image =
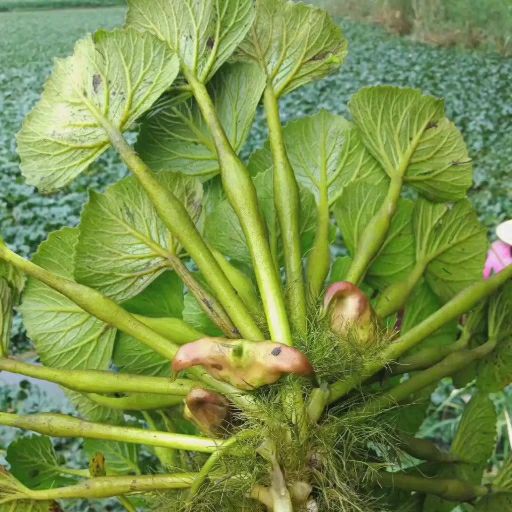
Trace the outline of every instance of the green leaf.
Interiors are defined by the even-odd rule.
[[[512,283],[508,281],[500,290],[500,291],[490,298],[489,303],[488,332],[489,337],[497,339],[499,341],[504,338],[508,338],[512,336],[512,318],[511,314],[512,310]]]
[[[332,264],[328,282],[331,284],[335,282],[345,281],[349,270],[353,260],[350,256],[343,256],[336,259]]]
[[[93,440],[87,439],[84,444],[84,448],[89,460],[98,453],[102,453],[105,458],[107,475],[134,475],[141,474],[138,461],[139,459],[139,445],[112,441]]]
[[[476,213],[468,200],[461,201],[452,206],[431,203],[427,200],[419,199],[416,203],[414,215],[414,226],[416,245],[416,260],[425,267],[425,279],[434,292],[444,301],[448,301],[457,293],[481,278],[488,247],[486,231],[479,221]]]
[[[146,118],[142,126],[136,148],[143,159],[153,170],[180,172],[206,179],[218,174],[220,170],[213,138],[195,100],[191,99],[176,103],[173,95],[163,98]],[[236,152],[240,151],[247,140],[265,84],[265,78],[257,66],[246,63],[226,64],[216,75],[208,87],[220,121],[232,146]]]
[[[51,191],[62,187],[71,181],[100,156],[111,144],[104,125],[111,125],[120,131],[128,130],[139,117],[145,113],[174,80],[179,70],[178,61],[166,45],[150,34],[142,34],[134,30],[116,30],[111,32],[102,31],[81,40],[76,44],[73,56],[56,61],[55,70],[46,85],[40,101],[27,118],[17,139],[22,171],[28,183],[38,187],[42,191]]]
[[[511,316],[512,306],[512,284],[507,283],[497,294],[490,299],[489,304],[489,322],[488,331],[489,337],[497,340],[497,346],[489,355],[478,363],[477,370],[477,384],[480,389],[489,392],[497,392],[502,390],[512,382],[512,320]]]
[[[10,471],[18,480],[31,489],[47,489],[66,486],[74,483],[76,479],[65,476],[59,471],[59,462],[50,438],[45,436],[34,436],[17,439],[8,446],[6,458],[11,467]]]
[[[184,307],[184,302],[183,283],[176,273],[169,271],[165,272],[156,279],[140,294],[124,303],[123,306],[129,312],[149,317],[162,318],[166,317],[181,318]]]
[[[127,25],[143,31],[151,32],[165,42],[178,55],[183,66],[187,67],[199,80],[206,83],[229,57],[243,39],[253,23],[255,14],[252,0],[168,0],[155,2],[154,0],[128,0]]]
[[[222,333],[204,312],[195,298],[192,294],[186,294],[184,301],[185,305],[183,313],[183,318],[188,324],[209,336],[222,336]],[[167,368],[170,366],[167,360]]]
[[[368,271],[366,279],[369,284],[377,288],[382,289],[392,283],[400,280],[407,276],[414,264],[414,240],[412,234],[412,225],[411,221],[413,206],[411,201],[403,199],[398,202],[398,206],[386,238]],[[345,187],[342,195],[335,205],[334,212],[337,223],[343,235],[344,242],[353,256],[365,228],[380,208],[387,194],[387,185],[385,181],[376,183],[358,180]]]
[[[100,405],[88,398],[87,395],[74,391],[65,389],[65,393],[67,397],[77,410],[80,416],[86,420],[101,423],[115,425],[121,425],[124,420],[123,412]]]
[[[224,197],[217,201],[205,218],[204,234],[209,244],[216,250],[238,262],[243,264],[248,268],[252,268],[252,262],[243,231],[238,218],[227,199]],[[279,234],[280,232],[274,205],[272,170],[268,169],[257,174],[253,178],[261,210],[268,230],[271,248],[276,258],[282,261],[282,247],[278,246]],[[311,193],[303,187],[299,187],[301,201],[300,224],[301,247],[303,255],[311,248],[314,238],[317,218],[315,202]]]
[[[453,442],[451,448],[451,453],[457,456],[463,461],[470,464],[485,465],[492,454],[495,448],[497,436],[497,415],[495,407],[492,401],[487,394],[477,393],[466,406],[461,419]]]
[[[492,484],[500,489],[505,490],[512,492],[512,458],[509,458],[503,465],[500,469],[496,477]]]
[[[442,201],[450,201],[464,198],[472,183],[472,165],[461,135],[454,125],[444,117],[444,102],[430,96],[424,96],[418,90],[388,86],[377,86],[362,89],[354,95],[349,105],[355,122],[361,130],[364,144],[390,177],[401,178],[431,200]]]
[[[321,195],[327,193],[331,203],[336,198],[343,184],[344,158],[346,154],[344,147],[346,138],[345,134],[350,130],[350,124],[344,118],[321,110],[318,114],[291,122],[284,127],[283,134],[288,156],[299,183],[313,194],[318,202]],[[272,156],[268,140],[264,148],[256,152],[251,158],[249,165],[252,174],[263,172],[272,167]]]
[[[58,368],[75,369],[107,369],[110,363],[116,330],[88,314],[67,298],[37,280],[29,278],[22,302],[21,310],[29,336],[33,341],[42,362],[46,365]],[[64,278],[73,279],[73,262],[78,235],[78,230],[73,228],[65,228],[51,234],[46,242],[42,243],[33,259],[34,263]]]
[[[183,313],[184,305],[183,284],[174,272],[164,272],[139,295],[124,303],[123,307],[132,313],[151,317],[164,318],[168,317],[181,318]],[[114,364],[123,372],[159,376],[171,376],[169,361],[148,347],[127,334],[119,332],[116,341],[113,356]]]
[[[437,386],[433,385],[425,388],[411,396],[408,403],[390,412],[389,416],[393,418],[394,422],[399,430],[413,436],[417,433],[426,418],[428,410],[431,404],[431,396]]]
[[[404,334],[420,323],[425,320],[442,307],[442,303],[426,282],[424,282],[416,287],[406,304],[400,333]],[[458,330],[458,321],[455,320],[446,324],[427,338],[417,347],[409,353],[413,353],[418,350],[428,347],[437,347],[449,345],[456,341]]]
[[[157,214],[149,198],[139,184],[135,177],[129,177],[112,186],[103,194],[92,192],[89,202],[83,211],[76,257],[75,277],[78,281],[99,291],[119,302],[125,301],[139,294],[167,268],[167,254],[181,255],[182,249],[178,242],[169,232]],[[201,214],[202,194],[202,186],[197,180],[177,174],[161,173],[156,175],[159,183],[182,201],[193,220],[198,222]]]
[[[325,11],[308,5],[294,3],[287,0],[256,0],[256,21],[238,50],[237,56],[257,62],[265,72],[267,79],[271,80],[277,97],[286,94],[303,85],[326,76],[339,67],[346,56],[348,45],[338,25]]]

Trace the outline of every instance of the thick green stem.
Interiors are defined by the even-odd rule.
[[[317,388],[313,389],[307,404],[307,413],[309,421],[313,424],[318,422],[322,416],[329,401],[330,391],[327,385]]]
[[[358,242],[353,261],[349,270],[346,280],[354,284],[358,285],[364,278],[368,269],[384,243],[399,201],[403,182],[401,175],[397,174],[391,178],[387,195],[383,203],[377,212],[364,229]]]
[[[282,237],[287,281],[288,302],[290,317],[292,325],[297,332],[303,335],[306,331],[306,318],[307,312],[300,238],[300,200],[299,189],[295,174],[290,163],[285,145],[280,117],[278,100],[274,93],[273,86],[269,83],[265,89],[264,98],[264,103],[269,131],[269,137],[274,167],[273,172],[274,200]]]
[[[136,393],[123,397],[113,397],[100,394],[88,394],[87,397],[96,404],[112,409],[130,411],[145,411],[170,408],[181,404],[184,400],[183,396],[169,396],[154,394]]]
[[[187,379],[170,380],[166,378],[134,375],[130,374],[91,370],[72,370],[56,369],[27,363],[11,359],[0,359],[0,371],[5,371],[51,382],[58,384],[68,389],[85,393],[98,393],[102,394],[115,393],[148,393],[165,395],[186,396],[194,388],[203,385]]]
[[[268,240],[266,226],[261,213],[255,187],[247,169],[233,149],[218,118],[214,105],[204,84],[199,81],[190,70],[183,66],[183,72],[192,89],[193,93],[214,140],[220,165],[223,185],[227,197],[238,217],[246,238],[247,243],[251,256],[272,340],[291,345],[292,341],[280,279],[275,267]]]
[[[313,246],[308,256],[307,267],[307,275],[308,291],[311,302],[315,303],[323,289],[330,267],[331,261],[331,256],[329,239],[330,223],[329,205],[327,187],[322,187],[320,191],[320,196],[318,206],[318,212],[316,232]]]
[[[0,425],[8,426],[36,432],[53,437],[95,439],[117,441],[154,446],[166,447],[183,450],[207,453],[212,453],[222,446],[222,442],[212,439],[194,436],[164,432],[158,432],[129,427],[108,425],[90,422],[59,414],[37,414],[25,416],[7,413],[0,413]]]
[[[459,458],[448,452],[445,452],[439,449],[435,444],[428,440],[418,438],[404,434],[401,434],[400,439],[400,448],[410,455],[418,459],[432,462],[451,463],[460,462]]]
[[[397,312],[402,309],[413,290],[422,277],[428,262],[418,261],[409,274],[404,280],[391,285],[382,292],[375,307],[375,312],[379,318],[385,318]]]
[[[484,357],[494,350],[496,346],[496,340],[490,340],[476,349],[457,352],[449,355],[443,360],[437,364],[421,372],[416,373],[412,377],[393,388],[388,392],[368,402],[362,407],[350,413],[364,417],[368,415],[374,415],[387,408],[405,401],[413,394],[430,385],[438,382],[442,379],[451,375],[463,369],[474,361]]]
[[[448,346],[436,347],[428,347],[417,352],[417,353],[401,358],[396,364],[392,366],[390,373],[393,375],[420,370],[428,368],[437,363],[449,355],[462,349],[466,348],[469,342],[469,336],[462,335],[460,339]]]
[[[378,472],[377,481],[382,486],[400,489],[412,492],[418,492],[435,495],[449,501],[459,502],[468,502],[487,495],[492,492],[487,486],[474,485],[468,482],[454,479],[447,479],[429,478],[409,475],[401,473],[382,472]]]
[[[261,308],[261,304],[259,300],[253,284],[250,278],[244,273],[227,260],[225,256],[218,251],[212,249],[212,252],[218,263],[245,304],[255,319],[259,319],[262,315]]]
[[[112,144],[130,170],[137,178],[148,195],[165,225],[190,255],[206,279],[211,288],[244,338],[255,340],[263,340],[263,335],[227,278],[222,271],[196,227],[185,207],[172,192],[163,188],[147,165],[143,162],[117,129],[110,125],[104,125]]]
[[[374,375],[391,362],[397,360],[409,350],[449,322],[456,319],[473,308],[482,300],[496,292],[502,285],[512,278],[512,265],[486,280],[480,281],[470,286],[458,294],[436,312],[402,336],[395,342],[389,345],[384,351],[380,360],[368,363],[362,371],[348,379],[335,383],[331,388],[330,404],[339,399],[357,387],[363,382]]]
[[[166,447],[153,447],[155,455],[156,455],[164,467],[171,468],[176,467],[177,457],[177,451],[174,449]],[[149,428],[154,431],[158,431],[157,426],[150,413],[146,412],[142,412],[143,416]]]
[[[126,510],[128,512],[137,512],[136,508],[135,507],[126,497],[122,496],[117,496],[117,498],[122,505]]]
[[[212,453],[199,472],[194,480],[191,484],[189,494],[190,499],[194,497],[208,477],[209,474],[224,454],[226,449],[240,440],[240,437],[234,437],[224,442],[223,448]]]
[[[189,325],[181,319],[177,318],[166,317],[162,318],[148,317],[142,315],[134,314],[132,315],[141,322],[157,333],[165,337],[177,345],[182,345],[199,339],[206,336],[204,334]]]
[[[34,490],[26,491],[24,496],[15,499],[26,499],[38,501],[69,499],[102,499],[117,496],[177,489],[185,489],[189,487],[195,476],[195,473],[176,473],[178,474],[158,475],[120,476],[99,477],[84,481],[77,484],[65,487],[42,490]]]
[[[213,322],[214,324],[218,326],[225,335],[232,338],[240,338],[240,333],[233,323],[224,309],[213,296],[206,291],[194,278],[183,262],[178,257],[169,255],[168,260],[171,267],[177,274],[198,302],[201,308]]]

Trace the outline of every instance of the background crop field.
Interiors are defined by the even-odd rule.
[[[353,19],[367,21],[385,26],[388,30],[403,35],[407,34],[417,39],[438,45],[449,46],[461,45],[472,48],[487,48],[507,56],[512,56],[512,0],[305,0],[310,3],[326,8],[334,15],[349,17]]]
[[[54,9],[74,7],[104,7],[118,5],[122,5],[126,2],[123,0],[0,0],[0,11],[26,10],[43,9]]]

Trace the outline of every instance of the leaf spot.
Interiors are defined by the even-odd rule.
[[[93,76],[92,83],[93,89],[95,94],[97,94],[100,86],[102,82],[101,76],[98,74],[94,74]]]

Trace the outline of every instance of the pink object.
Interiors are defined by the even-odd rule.
[[[502,241],[497,241],[492,244],[487,256],[483,274],[485,279],[487,279],[491,276],[501,271],[505,268],[512,264],[512,246],[509,245]]]
[[[324,310],[330,314],[331,330],[336,333],[342,336],[346,335],[355,326],[360,334],[361,339],[366,339],[370,336],[372,327],[372,309],[369,301],[365,294],[356,286],[349,282],[336,282],[330,286],[326,292],[324,299]]]

